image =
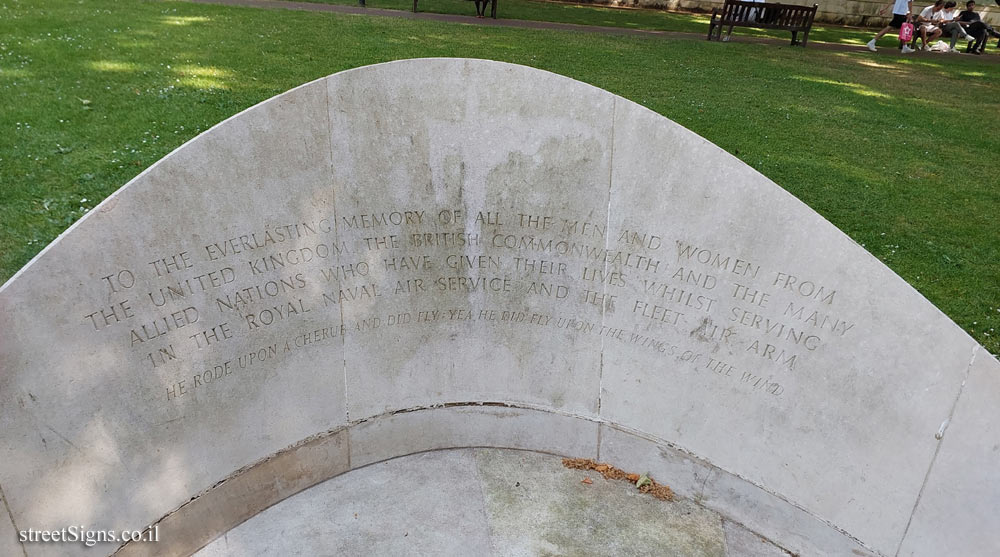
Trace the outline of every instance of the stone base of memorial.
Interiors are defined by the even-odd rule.
[[[95,552],[81,544],[20,543],[17,531],[83,525],[96,530],[157,528],[160,542],[96,547],[121,554],[190,554],[267,507],[319,482],[371,463],[436,449],[495,447],[591,458],[651,474],[674,490],[791,551],[805,555],[988,555],[1000,553],[1000,472],[994,447],[1000,443],[1000,363],[877,259],[780,187],[712,144],[637,104],[571,79],[525,67],[479,60],[423,59],[359,68],[305,84],[222,122],[156,163],[83,218],[0,289],[0,554],[55,555]]]

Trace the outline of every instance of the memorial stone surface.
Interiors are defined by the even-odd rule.
[[[788,553],[692,501],[678,498],[668,502],[641,493],[629,482],[605,479],[591,471],[567,469],[556,456],[525,451],[469,448],[426,452],[381,462],[332,479],[278,503],[235,528],[195,553],[195,557],[241,557],[249,555],[429,555],[454,556],[515,555],[703,557],[791,557]]]
[[[368,464],[427,450],[466,447],[515,448],[606,460],[627,469],[647,470],[682,494],[800,554],[919,555],[1000,553],[1000,364],[940,311],[851,239],[777,185],[709,142],[635,103],[580,82],[531,68],[483,60],[421,59],[357,68],[308,83],[238,114],[197,137],[139,175],[67,231],[0,289],[0,492],[5,503],[0,532],[84,525],[91,529],[158,528],[160,543],[96,546],[21,543],[4,534],[0,554],[190,553],[266,507],[323,480]]]

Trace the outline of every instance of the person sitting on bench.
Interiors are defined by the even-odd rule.
[[[966,32],[975,40],[969,43],[965,51],[967,53],[982,54],[985,46],[986,40],[990,35],[989,30],[989,26],[982,21],[980,16],[975,10],[975,0],[969,0],[966,4],[966,9],[958,14],[956,21],[964,27]],[[952,39],[952,46],[954,46],[955,40],[955,36]]]
[[[919,37],[923,42],[923,50],[930,51],[930,42],[941,36],[942,31],[936,24],[939,15],[943,9],[946,0],[936,0],[934,4],[923,9],[917,17],[915,22],[917,23],[911,43],[911,48],[915,48]]]
[[[937,25],[941,28],[943,33],[951,37],[949,52],[957,52],[955,48],[956,41],[960,37],[967,41],[973,41],[974,39],[959,22],[955,20],[956,15],[955,12],[956,2],[953,0],[949,0],[944,4],[944,9],[937,13]]]

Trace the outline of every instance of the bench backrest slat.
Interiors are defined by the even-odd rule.
[[[792,44],[805,46],[818,6],[788,5],[776,2],[754,2],[743,0],[725,0],[723,8],[713,8],[709,31],[709,41],[715,32],[716,39],[721,37],[721,27],[728,26],[731,35],[733,27],[753,27],[765,29],[780,29],[792,32]],[[801,38],[797,37],[798,32],[804,33]]]
[[[726,0],[721,13],[721,19],[730,22],[757,22],[769,26],[786,28],[804,28],[809,26],[818,6],[785,5],[780,3],[764,2],[754,2],[743,0]]]

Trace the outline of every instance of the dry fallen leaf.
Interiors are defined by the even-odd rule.
[[[573,459],[565,458],[562,462],[566,468],[598,471],[606,480],[627,480],[635,485],[643,493],[647,493],[659,499],[668,501],[673,500],[674,495],[669,486],[659,484],[647,473],[642,475],[636,474],[628,474],[618,468],[602,463],[598,463],[591,459]],[[588,485],[593,483],[590,477],[580,481]]]

